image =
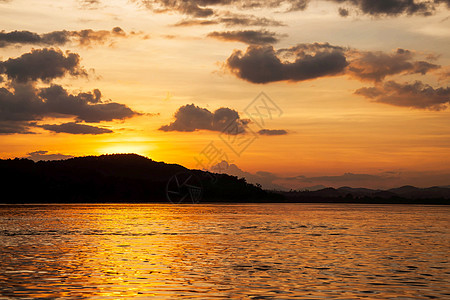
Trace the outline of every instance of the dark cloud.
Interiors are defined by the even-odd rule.
[[[376,87],[367,87],[358,89],[355,93],[377,102],[420,109],[443,110],[447,107],[450,97],[449,87],[442,87],[435,89],[429,85],[417,81],[412,84],[400,84],[393,81],[382,83],[387,76],[414,74],[426,74],[441,68],[441,66],[425,61],[415,59],[415,54],[409,50],[398,49],[393,53],[362,51],[331,45],[327,43],[314,43],[310,44],[301,44],[288,48],[276,50],[271,46],[249,46],[245,52],[235,50],[225,63],[225,67],[240,78],[253,83],[267,83],[279,81],[300,81],[328,76],[347,74],[362,81],[372,81],[376,83]],[[445,78],[445,71],[440,75]]]
[[[241,31],[229,31],[219,32],[215,31],[208,34],[208,37],[212,37],[218,39],[226,41],[237,41],[245,43],[250,45],[255,44],[253,45],[273,44],[279,41],[276,33],[264,30],[245,30]]]
[[[441,68],[442,66],[425,61],[415,59],[416,54],[410,50],[398,49],[392,53],[387,53],[379,51],[364,51],[332,45],[328,43],[311,43],[309,44],[299,44],[293,47],[276,50],[271,46],[250,45],[245,52],[236,49],[225,63],[225,67],[238,77],[253,83],[266,83],[280,81],[300,81],[328,76],[348,74],[352,77],[362,81],[382,82],[386,77],[396,75],[420,74],[424,75]],[[227,32],[226,37],[234,35]]]
[[[444,1],[440,0],[429,1],[407,0],[336,0],[328,0],[334,2],[341,3],[345,3],[357,7],[362,13],[374,16],[393,16],[406,14],[407,15],[419,15],[428,16],[434,13],[436,8],[439,3]],[[449,3],[447,0],[445,2]]]
[[[206,130],[223,132],[226,128],[233,127],[234,131],[225,131],[229,134],[238,134],[245,133],[245,125],[248,124],[248,120],[240,119],[238,112],[232,109],[223,107],[211,112],[205,108],[201,108],[193,104],[189,104],[179,108],[174,115],[175,121],[167,125],[160,127],[159,130],[164,131],[171,131],[192,132],[198,130]]]
[[[29,53],[24,54],[18,58],[0,62],[0,73],[6,74],[9,80],[0,87],[0,134],[27,133],[33,133],[31,129],[39,127],[56,132],[65,132],[75,134],[99,134],[113,132],[108,129],[89,125],[79,124],[79,122],[85,122],[96,123],[104,121],[122,120],[143,114],[134,111],[126,105],[110,101],[103,101],[101,91],[95,88],[92,92],[82,92],[75,94],[70,93],[60,85],[55,84],[45,87],[38,87],[36,81],[40,79],[46,82],[50,82],[54,79],[69,74],[76,76],[85,75],[84,69],[80,67],[78,54],[68,52],[64,54],[61,50],[46,49],[33,50]],[[38,125],[37,121],[49,118],[71,118],[77,121],[56,125]],[[117,29],[118,35],[121,31]]]
[[[226,13],[217,19],[218,23],[222,24],[228,27],[241,26],[261,26],[265,27],[274,26],[286,26],[283,22],[263,17],[257,17],[249,15]]]
[[[91,29],[87,29],[78,31],[70,31],[69,34],[71,40],[77,43],[82,46],[88,46],[94,43],[99,44],[103,44],[110,40],[111,37],[127,37],[127,35],[120,27],[116,27],[109,31],[103,30],[95,31]]]
[[[219,22],[215,20],[205,20],[191,19],[183,20],[173,25],[176,27],[195,26],[201,26],[214,25],[219,24]]]
[[[248,15],[239,14],[235,14],[227,12],[222,15],[222,16],[211,19],[186,19],[179,22],[174,25],[178,27],[185,26],[203,26],[221,24],[227,27],[246,26],[261,26],[265,27],[272,26],[284,26],[285,24],[279,21],[263,17],[259,17]]]
[[[277,130],[263,129],[258,131],[258,134],[263,135],[271,136],[284,135],[288,134],[289,133],[285,130]]]
[[[79,5],[83,8],[86,9],[96,9],[100,6],[101,2],[100,0],[78,0]]]
[[[61,50],[50,48],[51,49],[46,48],[42,49],[34,49],[29,53],[24,54],[17,58],[11,58],[0,63],[0,73],[6,74],[9,79],[19,82],[35,81],[39,79],[46,81],[65,76],[67,74],[74,76],[87,76],[86,72],[80,65],[80,58],[78,54],[67,52],[64,54]]]
[[[40,41],[32,44],[38,44],[55,46],[59,46],[63,45],[67,43],[71,40],[71,35],[76,31],[72,32],[64,30],[63,30],[61,31],[55,31],[48,33],[47,33],[40,35],[41,40]]]
[[[99,90],[95,90],[87,93],[70,94],[62,87],[58,85],[53,85],[46,88],[37,88],[31,84],[12,84],[11,91],[5,88],[0,88],[0,133],[6,134],[17,133],[30,133],[29,129],[33,127],[38,127],[34,121],[42,120],[46,117],[53,117],[74,118],[79,121],[98,123],[102,121],[121,120],[135,116],[140,115],[125,105],[113,102],[103,102],[101,99],[101,94]]]
[[[213,15],[214,13],[213,9],[205,6],[210,5],[222,4],[222,1],[208,0],[202,1],[192,0],[188,1],[184,0],[174,0],[170,1],[164,0],[136,0],[133,2],[138,2],[154,12],[158,13],[177,12],[182,14],[189,15],[195,17],[207,17]]]
[[[440,69],[439,65],[434,64],[424,61],[414,61],[414,54],[410,51],[402,49],[397,49],[395,53],[373,52],[368,51],[364,52],[360,51],[350,51],[352,52],[348,55],[356,57],[352,60],[351,59],[348,69],[348,74],[361,80],[366,80],[378,82],[384,80],[386,76],[398,74],[425,74],[431,70]]]
[[[163,0],[135,0],[151,10],[158,13],[175,12],[196,17],[205,17],[219,14],[222,8],[231,8],[246,10],[256,8],[269,8],[288,11],[292,11],[305,10],[312,0],[266,0],[262,1],[250,0],[175,0],[171,1]],[[449,6],[449,0],[430,0],[424,1],[410,0],[329,0],[328,1],[340,4],[346,4],[354,7],[364,14],[375,16],[419,15],[428,16],[434,13],[438,5],[445,3]]]
[[[366,87],[359,89],[355,92],[357,95],[361,95],[376,102],[384,103],[397,106],[408,107],[419,109],[442,110],[446,109],[450,101],[450,88],[448,87],[444,88],[442,87],[435,89],[429,85],[418,81],[412,84],[405,83],[403,84],[397,83],[393,81],[389,81],[375,87]]]
[[[13,121],[15,122],[8,121],[4,121],[0,120],[0,135],[5,135],[18,133],[21,134],[33,134],[33,133],[30,129],[30,124],[27,122]]]
[[[56,85],[49,86],[51,87],[41,89],[38,94],[40,98],[44,100],[46,112],[50,114],[60,114],[64,115],[75,116],[77,120],[89,122],[96,122],[117,120],[121,120],[135,116],[140,114],[135,112],[125,105],[113,102],[109,102],[103,103],[100,99],[100,94],[99,90],[95,90],[91,93],[80,93],[76,95],[69,94],[62,86]]]
[[[252,0],[152,0],[133,0],[156,13],[177,13],[186,15],[192,18],[201,18],[210,17],[216,20],[224,15],[229,9],[246,11],[257,8],[266,8],[289,12],[294,11],[305,10],[310,2],[315,0],[264,0],[262,1]],[[353,7],[362,14],[373,16],[388,16],[411,15],[417,15],[428,16],[433,14],[441,3],[446,3],[450,8],[449,0],[424,0],[426,1],[415,0],[327,0],[339,4],[344,4]],[[339,8],[339,14],[345,18],[348,14],[348,10],[344,8]]]
[[[300,81],[322,77],[341,74],[345,69],[348,64],[344,52],[335,48],[328,44],[305,44],[293,48],[280,50],[277,53],[272,46],[252,46],[248,47],[245,53],[236,49],[226,62],[226,67],[238,77],[253,83],[264,83],[280,81]],[[287,55],[291,56],[294,61],[282,61],[280,60]]]
[[[73,156],[69,155],[59,154],[61,153],[53,154],[49,154],[48,151],[39,150],[34,152],[28,153],[26,158],[30,159],[36,162],[37,161],[41,161],[46,160],[44,161],[53,160],[61,160],[73,158]]]
[[[0,33],[0,48],[4,47],[10,44],[36,44],[41,43],[41,37],[37,34],[32,32],[26,31],[15,31],[7,33],[3,31],[1,32]]]
[[[190,17],[177,23],[174,26],[214,25],[217,24],[222,24],[228,27],[237,26],[283,26],[282,22],[262,17],[258,17],[251,15],[246,15],[237,13],[233,13],[223,8],[237,8],[244,11],[248,11],[248,9],[267,7],[276,8],[283,5],[288,6],[290,10],[304,9],[307,0],[288,1],[288,0],[259,1],[247,0],[175,0],[171,1],[163,0],[132,0],[141,4],[145,7],[156,13],[178,13]]]
[[[46,130],[51,131],[58,133],[83,134],[88,134],[95,135],[108,133],[112,133],[113,131],[109,129],[94,126],[76,123],[77,122],[68,122],[70,123],[56,124],[50,124],[40,125],[40,127]]]
[[[291,1],[281,0],[273,1],[271,0],[267,1],[239,0],[174,0],[170,1],[166,0],[134,0],[134,2],[140,3],[147,8],[157,13],[177,12],[178,13],[195,17],[200,17],[202,18],[218,14],[220,8],[227,7],[231,7],[243,9],[253,8],[267,6],[278,7],[281,3],[296,2],[299,1]],[[306,2],[304,0],[300,2]]]
[[[111,32],[113,35],[120,36],[126,36],[126,34],[124,30],[122,28],[118,27],[114,27]]]
[[[343,8],[339,8],[338,11],[340,16],[345,17],[349,16],[349,12],[348,9]]]
[[[12,45],[30,44],[31,45],[61,46],[71,42],[83,46],[89,46],[93,44],[104,44],[113,38],[118,37],[124,38],[138,34],[133,32],[129,34],[119,27],[114,27],[111,31],[105,30],[100,30],[96,31],[91,29],[87,29],[76,31],[69,31],[65,30],[49,32],[49,33],[40,34],[28,31],[24,31],[0,32],[0,48]]]
[[[339,46],[332,45],[328,43],[322,43],[314,42],[316,43],[300,44],[287,48],[282,48],[276,51],[278,56],[279,55],[287,59],[292,58],[296,56],[304,56],[310,54],[323,51],[335,51],[344,52],[348,50],[347,48]]]

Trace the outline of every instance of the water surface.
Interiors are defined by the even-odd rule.
[[[138,204],[90,205],[0,205],[0,299],[16,298],[107,299],[141,298],[146,299],[195,298],[208,299],[231,298],[258,299],[450,299],[450,269],[449,260],[450,238],[450,208],[441,206],[325,204],[188,205]]]

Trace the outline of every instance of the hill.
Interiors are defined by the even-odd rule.
[[[450,204],[450,187],[441,187],[419,188],[411,186],[405,186],[384,191],[362,188],[343,187],[339,188],[324,188],[312,191],[275,192],[263,190],[257,185],[247,183],[245,179],[225,174],[218,174],[196,170],[190,170],[180,165],[154,161],[148,158],[134,154],[116,154],[110,155],[79,157],[56,161],[34,161],[27,159],[14,159],[0,160],[0,203],[90,203],[113,202],[169,202],[169,198],[172,202],[192,203],[194,199],[204,202],[288,202],[311,203],[367,203]]]
[[[145,157],[134,154],[115,154],[108,155],[80,157],[57,161],[44,161],[34,162],[28,159],[17,159],[0,160],[0,172],[1,176],[0,187],[2,192],[0,203],[53,203],[120,202],[167,202],[167,194],[168,182],[173,181],[175,175],[193,174],[202,190],[203,197],[202,201],[229,201],[244,202],[261,201],[281,201],[283,197],[277,194],[265,191],[258,187],[247,183],[244,179],[222,174],[214,174],[197,170],[189,170],[181,165],[157,162]],[[183,192],[189,193],[192,192],[185,187]]]
[[[387,190],[377,190],[362,188],[341,187],[337,189],[333,188],[326,188],[314,191],[302,191],[278,192],[285,196],[287,202],[324,203],[374,203],[378,204],[383,203],[414,204],[450,204],[450,188],[444,187],[419,188],[411,186],[405,186]]]

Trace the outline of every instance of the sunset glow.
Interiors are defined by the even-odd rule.
[[[449,77],[450,63],[448,1],[428,1],[426,5],[387,7],[365,5],[365,1],[303,1],[307,6],[295,6],[289,1],[279,1],[277,5],[251,1],[230,1],[215,5],[194,4],[190,7],[183,1],[42,1],[33,6],[26,0],[0,1],[0,73],[0,158],[29,157],[31,152],[44,151],[49,155],[80,156],[119,153],[136,153],[158,161],[177,163],[190,168],[202,168],[196,159],[212,141],[225,154],[229,163],[247,173],[268,172],[275,176],[270,180],[287,188],[301,188],[315,185],[340,186],[346,185],[383,188],[406,184],[419,186],[446,185],[450,180],[450,140]],[[239,155],[224,142],[219,125],[201,123],[220,118],[231,121],[235,112],[248,137],[252,130],[258,137]],[[246,109],[262,91],[281,109],[282,114],[267,119],[263,128],[248,120]],[[216,158],[205,166],[211,168],[222,160]]]

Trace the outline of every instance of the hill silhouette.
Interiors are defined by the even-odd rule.
[[[262,189],[236,177],[223,174],[214,174],[198,170],[189,170],[181,165],[157,162],[145,157],[134,154],[115,154],[108,155],[80,157],[56,161],[42,161],[34,162],[28,159],[17,159],[0,160],[0,170],[2,177],[0,184],[2,194],[0,203],[53,203],[110,202],[167,202],[166,187],[169,180],[176,174],[184,172],[190,172],[198,178],[203,188],[203,201],[234,201],[238,202],[267,201],[280,201],[283,196]]]
[[[286,197],[286,202],[329,203],[371,203],[378,204],[382,203],[403,204],[441,204],[450,205],[450,188],[446,187],[441,187],[419,188],[412,186],[404,186],[387,190],[378,190],[363,188],[342,187],[337,189],[333,188],[328,188],[312,191],[300,191],[278,192]]]
[[[225,174],[218,174],[197,170],[190,170],[180,165],[158,162],[136,154],[114,154],[108,155],[79,157],[55,161],[34,161],[23,158],[0,160],[0,203],[91,203],[114,202],[168,202],[167,194],[168,184],[178,174],[187,174],[196,178],[202,191],[202,202],[289,202],[312,203],[373,203],[450,204],[450,187],[441,187],[419,188],[411,186],[405,186],[388,190],[379,190],[345,187],[337,188],[324,188],[312,191],[293,191],[287,192],[262,190],[260,186],[247,183],[245,179]],[[184,191],[187,195],[191,191],[185,187]]]

